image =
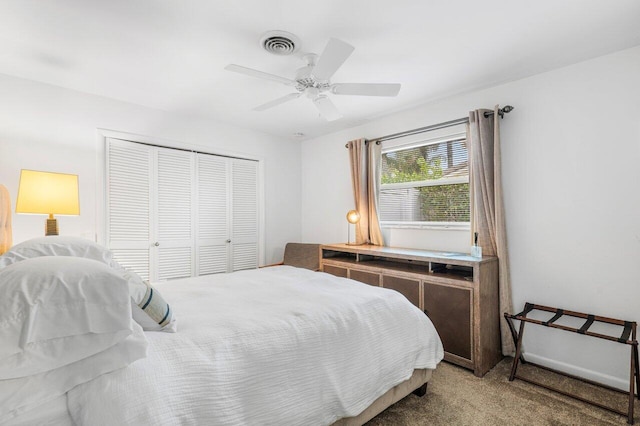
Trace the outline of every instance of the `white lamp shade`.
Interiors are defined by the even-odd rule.
[[[16,213],[75,215],[80,215],[79,202],[78,175],[37,171],[23,169],[21,173],[16,208]]]

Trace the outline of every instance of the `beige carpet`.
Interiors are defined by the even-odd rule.
[[[469,371],[444,362],[439,365],[428,386],[427,394],[422,398],[410,395],[368,422],[366,426],[401,425],[553,425],[626,425],[626,417],[583,403],[517,379],[513,382],[508,381],[512,358],[506,358],[482,378],[477,378]],[[575,391],[579,391],[582,396],[626,411],[628,400],[626,395],[598,388],[527,365],[520,365],[517,374]],[[636,425],[640,423],[640,401],[636,398],[634,411]]]

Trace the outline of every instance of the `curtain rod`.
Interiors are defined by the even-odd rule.
[[[379,145],[383,141],[396,139],[402,137],[409,136],[443,128],[451,127],[460,124],[464,124],[469,122],[469,118],[465,117],[449,121],[428,126],[388,135],[370,140],[367,142],[374,142]],[[502,118],[504,118],[504,114],[511,112],[514,108],[513,106],[507,105],[505,107],[498,110],[498,115]],[[493,111],[486,111],[484,114],[485,118],[495,114]],[[345,144],[345,148],[347,148],[349,144]]]

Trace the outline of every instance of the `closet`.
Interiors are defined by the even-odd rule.
[[[258,266],[258,161],[248,160],[149,145],[110,138],[106,138],[106,242],[120,264],[135,271],[145,279],[156,281],[254,268]]]

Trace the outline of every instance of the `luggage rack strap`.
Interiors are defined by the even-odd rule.
[[[524,310],[514,316],[511,316],[512,318],[517,317],[526,317],[527,314],[532,310],[533,310],[535,305],[527,302],[525,305]]]
[[[595,316],[593,315],[588,315],[588,319],[587,320],[583,325],[577,332],[581,334],[585,334],[585,333],[588,329],[593,323],[595,319]]]
[[[624,328],[620,338],[619,337],[618,342],[622,343],[626,343],[628,340],[631,333],[633,327],[631,322],[625,321]]]
[[[563,309],[558,309],[557,308],[556,313],[552,318],[547,321],[543,323],[543,325],[548,326],[560,318],[564,313]]]

